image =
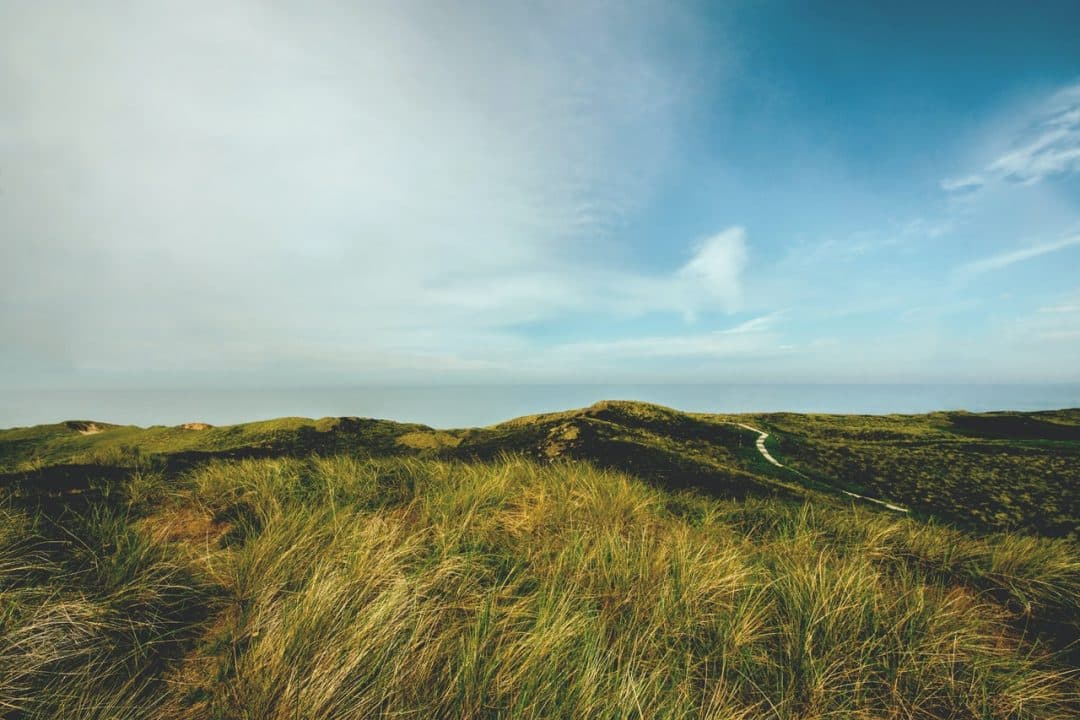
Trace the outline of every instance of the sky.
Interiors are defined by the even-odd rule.
[[[0,0],[0,388],[274,386],[355,384],[646,383],[1076,383],[1080,377],[1080,2],[681,2],[677,0],[510,2],[243,0],[228,2]]]

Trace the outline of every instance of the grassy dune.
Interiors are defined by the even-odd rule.
[[[361,458],[346,455],[217,460],[179,472],[135,470],[92,491],[49,497],[9,491],[0,517],[0,716],[23,718],[249,718],[253,720],[395,717],[497,718],[1066,718],[1080,711],[1075,663],[1080,565],[1074,541],[1001,533],[978,534],[819,498],[747,497],[728,499],[656,486],[634,476],[579,461],[530,459],[520,454],[467,461],[417,457]]]
[[[1033,413],[937,413],[916,416],[744,415],[689,414],[645,403],[603,402],[583,409],[521,418],[490,427],[447,430],[366,418],[289,418],[224,427],[152,427],[110,426],[82,421],[0,431],[0,487],[21,486],[31,492],[68,490],[101,481],[117,481],[132,469],[158,469],[173,475],[211,460],[345,454],[380,457],[419,457],[463,461],[490,460],[509,452],[542,461],[572,459],[632,474],[666,490],[694,488],[722,497],[844,498],[843,489],[909,507],[920,517],[936,519],[973,530],[1019,531],[1056,537],[1080,535],[1080,410]],[[753,445],[757,435],[738,422],[769,431],[768,446],[789,468],[777,468],[764,461]]]

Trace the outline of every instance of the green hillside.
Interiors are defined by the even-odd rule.
[[[862,494],[891,498],[924,515],[930,515],[975,529],[1019,529],[1057,536],[1076,535],[1080,526],[1080,410],[1039,413],[938,413],[921,416],[838,416],[775,414],[754,419],[775,435],[778,452],[807,475]]]
[[[582,460],[600,467],[628,472],[664,489],[694,488],[722,497],[770,496],[851,498],[843,490],[909,507],[918,517],[936,519],[971,529],[1017,530],[1052,536],[1077,535],[1080,523],[1080,410],[1033,413],[938,413],[918,416],[766,415],[695,415],[645,403],[603,402],[584,409],[520,418],[486,428],[436,430],[425,426],[365,418],[289,418],[224,427],[188,426],[141,428],[80,421],[0,431],[0,484],[55,490],[91,481],[96,474],[111,478],[124,469],[147,468],[177,472],[212,459],[348,454],[360,457],[415,456],[443,459],[489,460],[510,452],[546,462],[556,458]],[[771,433],[765,444],[784,460],[783,470],[766,462],[753,446],[757,435],[742,424]]]

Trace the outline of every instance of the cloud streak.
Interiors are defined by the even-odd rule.
[[[773,355],[780,351],[774,329],[783,313],[778,312],[754,318],[727,329],[679,335],[659,335],[600,342],[588,342],[564,344],[552,350],[555,357],[582,359],[601,359],[605,362],[616,362],[639,358],[698,358],[713,359]]]
[[[1012,141],[1012,147],[998,155],[979,172],[942,180],[940,185],[946,192],[961,195],[976,192],[991,182],[1002,182],[1031,185],[1050,178],[1080,171],[1080,85],[1073,85],[1056,93],[1041,107],[1034,120],[1026,125]]]
[[[997,254],[967,263],[958,268],[958,274],[968,277],[984,273],[1003,269],[1015,264],[1080,245],[1080,235],[1075,235],[1053,242],[1038,244],[1025,248]]]

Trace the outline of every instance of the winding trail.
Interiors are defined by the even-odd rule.
[[[740,427],[757,433],[756,448],[765,460],[777,467],[786,469],[802,477],[806,477],[803,473],[782,464],[771,455],[765,445],[765,440],[769,437],[769,433],[743,423],[733,423]],[[846,490],[840,489],[842,493],[848,496],[876,504],[896,512],[909,513],[908,509],[885,501],[860,495]]]
[[[785,467],[769,453],[765,445],[765,440],[770,434],[754,427],[741,423],[737,423],[739,426],[758,434],[756,442],[756,446],[761,455],[769,462],[774,465],[781,468]]]
[[[882,500],[864,496],[844,490],[840,490],[846,495],[856,498],[874,503],[887,508],[891,510],[904,513],[908,513],[909,509],[886,502]]]

